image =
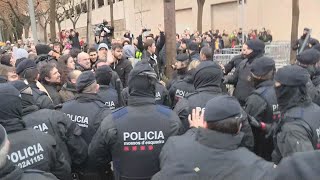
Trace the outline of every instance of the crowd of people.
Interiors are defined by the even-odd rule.
[[[60,179],[64,180],[136,179],[314,179],[319,176],[320,120],[320,46],[315,39],[307,37],[307,28],[299,41],[307,40],[307,47],[298,42],[295,48],[301,50],[294,65],[288,65],[276,71],[274,59],[263,56],[268,33],[257,38],[253,32],[243,44],[241,53],[224,66],[213,60],[213,53],[226,46],[220,46],[221,37],[219,31],[191,34],[187,31],[181,36],[176,34],[177,54],[173,66],[166,67],[165,50],[165,33],[159,25],[159,34],[155,36],[151,34],[145,35],[145,28],[136,39],[129,31],[123,40],[112,39],[109,44],[103,40],[95,47],[83,48],[76,43],[78,35],[75,31],[71,32],[74,42],[63,46],[59,43],[47,44],[18,43],[12,46],[9,41],[1,50],[0,69],[0,179],[10,180],[15,179]],[[166,68],[174,68],[174,73],[169,80],[164,73]],[[235,88],[231,96],[225,84],[233,84]],[[242,35],[240,30],[227,37],[237,36],[237,44]],[[233,74],[228,73],[235,69]]]

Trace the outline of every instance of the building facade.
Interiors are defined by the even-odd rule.
[[[260,30],[264,27],[271,30],[274,40],[281,41],[289,41],[291,30],[292,4],[292,0],[245,0],[245,5],[242,7],[237,0],[206,0],[203,12],[203,31],[207,31],[211,29],[227,30],[228,33],[243,26],[244,33],[251,29],[255,29]],[[121,37],[126,30],[129,30],[136,35],[145,27],[152,30],[153,33],[157,34],[157,28],[158,24],[164,25],[164,17],[163,0],[114,0],[115,37]],[[176,29],[177,33],[182,33],[184,29],[188,28],[192,31],[196,30],[197,22],[197,0],[176,0]],[[300,2],[300,9],[299,32],[301,34],[304,27],[310,27],[313,31],[312,36],[316,38],[320,38],[320,25],[316,19],[320,16],[319,8],[320,4],[320,0],[304,0]],[[93,0],[92,25],[101,24],[104,18],[110,21],[110,7],[107,0]],[[86,33],[86,13],[82,13],[75,28],[80,32],[80,36],[85,37]],[[70,29],[73,27],[70,19],[65,19],[61,24],[62,29]]]

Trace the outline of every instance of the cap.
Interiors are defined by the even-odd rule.
[[[2,97],[9,96],[14,96],[18,97],[20,96],[20,92],[13,86],[10,84],[6,83],[2,83],[1,85],[0,83],[0,94],[4,96]]]
[[[264,51],[265,45],[263,41],[256,39],[254,40],[250,40],[245,43],[248,47],[254,51]]]
[[[6,44],[11,44],[11,42],[10,41],[6,41]]]
[[[25,49],[20,48],[18,49],[17,50],[14,54],[15,59],[28,58],[29,54],[28,53]]]
[[[302,86],[306,85],[306,84],[310,78],[310,76],[307,70],[297,65],[289,65],[279,69],[275,75],[275,80],[281,84],[281,85],[292,86]]]
[[[297,56],[297,61],[303,64],[307,65],[316,64],[318,61],[319,63],[320,57],[320,52],[315,49],[308,49],[302,52],[298,55]]]
[[[5,129],[0,123],[0,151],[2,149],[5,144],[5,143],[7,139],[7,134]]]
[[[103,43],[100,43],[98,47],[98,51],[102,48],[104,48],[108,50],[110,49],[108,48],[107,44]]]
[[[193,42],[190,42],[188,48],[189,50],[194,51],[199,51],[199,47],[197,43]]]
[[[36,63],[33,61],[29,59],[26,59],[24,60],[18,64],[18,66],[16,68],[16,73],[19,75],[20,74],[27,69],[33,69],[37,67]]]
[[[154,70],[150,65],[147,60],[143,59],[142,61],[138,62],[130,73],[129,75],[128,82],[129,82],[135,77],[139,75],[144,75],[152,78],[157,79],[157,75]]]
[[[20,80],[16,80],[18,81],[13,81],[8,84],[10,84],[14,86],[20,93],[22,92],[29,87],[29,86],[22,81]]]
[[[272,58],[268,57],[261,57],[252,62],[251,72],[256,76],[260,77],[265,75],[269,73],[271,70],[275,69],[275,62]]]
[[[86,71],[82,73],[81,74],[78,78],[76,82],[76,89],[78,93],[82,92],[85,88],[89,86],[95,82],[96,82],[95,76],[93,72],[91,71]]]
[[[189,60],[189,55],[185,53],[180,53],[182,54],[178,54],[176,57],[176,60],[179,61],[184,61]]]
[[[236,98],[226,95],[222,95],[224,96],[218,96],[208,101],[205,107],[204,118],[205,121],[210,122],[215,122],[227,119],[233,117],[242,115],[241,114],[241,107],[239,103]]]

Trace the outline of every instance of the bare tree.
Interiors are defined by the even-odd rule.
[[[49,7],[48,9],[43,11],[40,13],[39,13],[38,17],[38,21],[39,25],[43,28],[44,42],[47,43],[47,26],[50,20],[49,19],[49,15],[48,15],[50,10]]]
[[[171,79],[173,71],[172,67],[171,69],[170,67],[174,61],[176,54],[176,40],[175,38],[176,34],[176,30],[175,11],[175,0],[164,0],[164,25],[166,34],[165,37],[166,58],[166,71],[165,73],[167,78]]]
[[[86,42],[87,40],[87,44],[90,48],[91,37],[92,31],[91,23],[92,9],[92,0],[87,0],[87,7],[88,5],[87,10],[88,10],[87,13],[87,38]]]
[[[292,0],[292,19],[291,36],[291,45],[293,45],[297,39],[298,35],[299,19],[300,10],[299,9],[299,0]],[[292,48],[291,50],[290,57],[290,63],[293,64],[295,63],[296,57],[296,50],[295,52]]]
[[[50,11],[49,15],[50,23],[50,32],[51,40],[54,41],[56,40],[56,28],[55,24],[56,20],[56,0],[50,0],[50,9],[49,7]]]
[[[80,4],[76,4],[75,0],[71,0],[66,3],[66,6],[62,6],[63,10],[67,13],[66,15],[67,19],[68,17],[72,23],[73,27],[73,29],[76,29],[76,25],[80,17],[82,11],[81,7],[82,7],[81,5],[83,1],[84,0],[80,0],[79,3]],[[77,13],[76,8],[77,5],[81,6],[80,7],[80,12]]]
[[[111,20],[111,26],[114,27],[114,15],[113,10],[114,12],[113,4],[113,0],[109,0],[110,10],[110,20],[111,18],[110,22]]]
[[[197,16],[197,31],[198,29],[199,33],[202,33],[202,25],[203,9],[205,1],[206,0],[197,0],[198,7]]]

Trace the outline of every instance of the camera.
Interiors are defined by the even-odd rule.
[[[142,32],[152,31],[151,30],[151,29],[144,28],[143,30],[142,28]]]
[[[109,36],[112,36],[114,32],[114,28],[111,26],[109,26],[107,22],[104,22],[100,24],[94,29],[95,33],[96,36],[100,36],[102,32],[106,32],[105,33],[107,37]]]

